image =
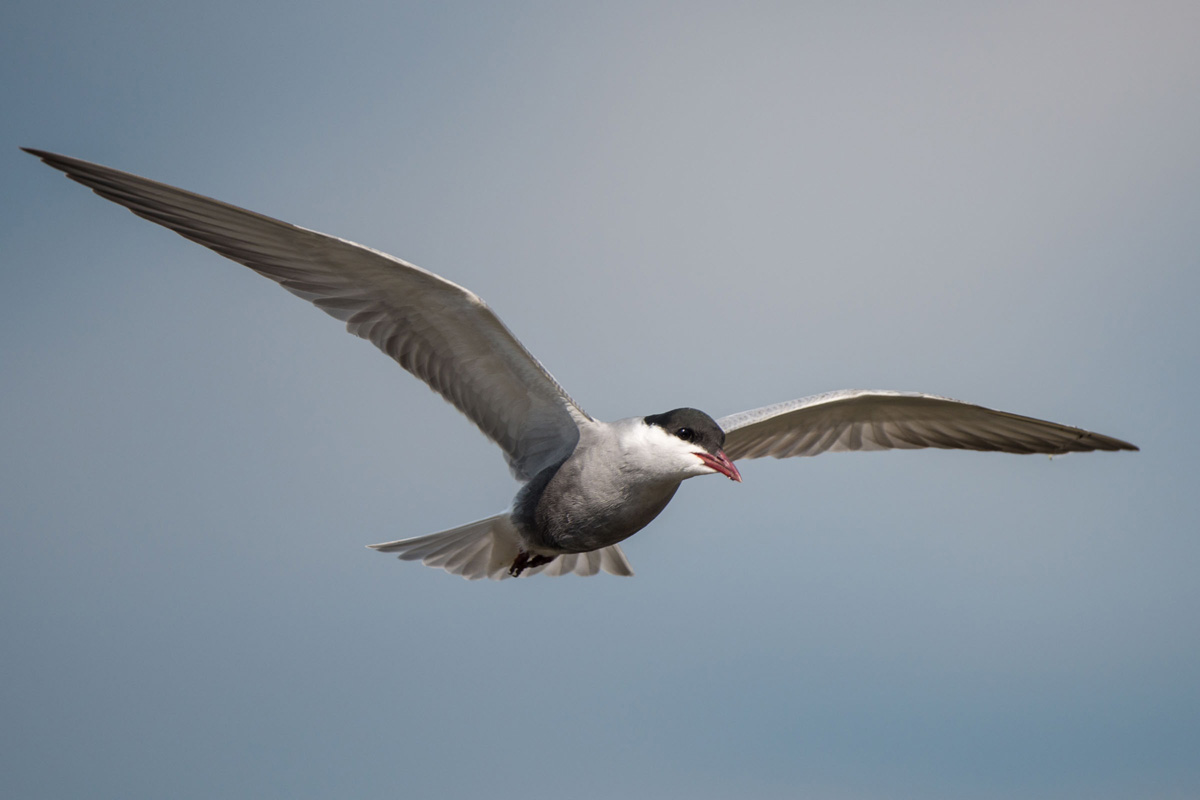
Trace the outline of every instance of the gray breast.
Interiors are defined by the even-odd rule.
[[[569,458],[542,471],[523,487],[514,501],[513,519],[526,541],[536,550],[548,553],[568,553],[585,552],[609,546],[629,537],[650,523],[669,504],[681,481],[627,484],[618,480],[585,483],[582,478],[582,464]],[[614,477],[621,474],[614,469]]]

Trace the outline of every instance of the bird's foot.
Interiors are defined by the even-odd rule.
[[[525,569],[538,567],[548,563],[554,560],[555,556],[536,555],[521,551],[515,559],[509,571],[510,576],[518,578]]]

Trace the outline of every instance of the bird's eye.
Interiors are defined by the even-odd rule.
[[[684,427],[676,430],[676,436],[681,439],[687,442],[692,442],[695,438],[695,433],[692,428]]]

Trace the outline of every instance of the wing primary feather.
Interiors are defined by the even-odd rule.
[[[935,395],[886,391],[854,390],[828,393],[733,414],[717,421],[726,433],[725,452],[732,458],[811,456],[830,451],[932,448],[1058,454],[1067,452],[1137,450],[1135,445],[1115,438],[1056,423],[995,410]]]
[[[458,408],[503,449],[513,473],[524,481],[570,454],[579,438],[579,425],[592,421],[478,296],[441,277],[382,252],[132,174],[50,152],[22,148],[95,193],[265,276],[347,324],[347,330],[373,343]]]

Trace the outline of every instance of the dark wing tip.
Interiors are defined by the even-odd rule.
[[[48,151],[25,147],[19,147],[23,151],[34,156],[53,168],[60,170],[70,177],[73,170],[82,166],[88,166],[88,162]]]
[[[25,152],[45,161],[48,161],[56,156],[56,154],[41,150],[22,146],[20,149]]]
[[[1117,438],[1091,432],[1087,432],[1086,435],[1080,437],[1080,440],[1091,446],[1095,450],[1100,450],[1112,452],[1121,451],[1128,451],[1137,452],[1141,449],[1133,444]]]

